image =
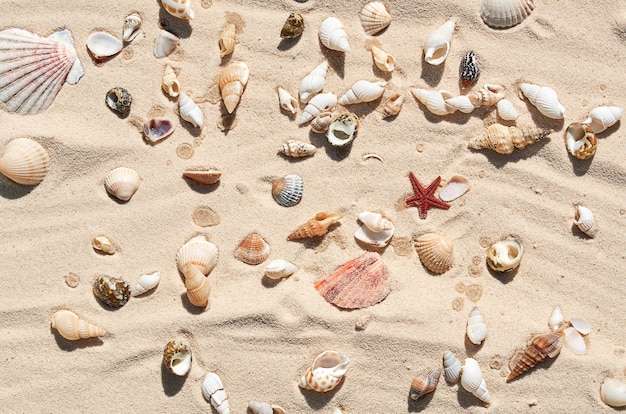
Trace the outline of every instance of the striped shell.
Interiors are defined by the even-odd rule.
[[[507,155],[512,153],[516,149],[522,149],[548,136],[553,130],[538,128],[531,128],[511,126],[509,127],[498,124],[492,124],[479,136],[471,138],[468,143],[468,147],[474,149],[490,149],[498,153]]]
[[[484,106],[491,106],[495,104],[502,99],[505,95],[504,87],[499,85],[491,84],[485,84],[484,87],[477,91],[471,93],[467,95],[475,107]]]
[[[459,71],[459,75],[462,88],[466,88],[475,83],[478,79],[480,75],[480,67],[478,61],[474,52],[469,50],[462,58],[460,64]]]
[[[270,251],[270,245],[257,233],[250,233],[238,246],[235,250],[234,255],[237,259],[247,264],[253,265],[257,265],[265,261],[269,257]]]
[[[488,26],[498,29],[504,29],[515,26],[523,21],[531,14],[534,9],[534,0],[481,0],[480,9],[480,13],[483,20]]]
[[[445,101],[454,97],[453,93],[443,90],[439,91],[435,90],[429,90],[421,88],[411,88],[412,95],[424,105],[432,114],[443,116],[454,112],[456,109],[446,104]]]
[[[445,99],[444,103],[446,110],[450,113],[457,111],[464,113],[470,113],[476,108],[468,95],[461,95],[446,99]]]
[[[589,125],[577,122],[569,125],[565,132],[565,141],[567,149],[572,156],[582,160],[588,159],[594,156],[597,146],[597,139],[595,134],[591,129]]]
[[[24,185],[35,185],[41,182],[47,173],[49,167],[50,159],[48,152],[44,147],[34,140],[27,138],[16,138],[9,142],[5,148],[0,161],[0,173],[17,183]]]
[[[213,185],[218,183],[221,177],[222,173],[219,169],[210,167],[208,168],[197,167],[185,170],[182,174],[185,177],[199,184],[206,185]]]
[[[414,378],[411,384],[410,391],[410,398],[413,400],[417,400],[423,396],[435,390],[439,381],[441,373],[441,368],[434,367],[420,374]]]
[[[290,174],[275,180],[272,185],[272,195],[275,201],[280,205],[284,207],[292,207],[299,203],[303,195],[303,190],[304,186],[303,179],[299,176],[294,174]]]
[[[325,235],[331,225],[339,221],[344,216],[340,213],[334,213],[318,212],[314,218],[310,219],[305,223],[293,231],[287,238],[288,241],[306,238],[311,238]]]
[[[151,274],[145,274],[140,277],[135,288],[130,292],[131,296],[135,297],[143,294],[157,287],[159,283],[160,279],[160,272],[157,271]]]
[[[130,288],[128,284],[121,279],[104,275],[98,277],[95,281],[93,287],[93,293],[96,298],[110,306],[116,308],[124,306],[128,301],[130,297]]]
[[[414,244],[415,249],[423,265],[429,270],[434,273],[441,274],[451,269],[454,263],[453,250],[453,243],[452,239],[433,233],[427,233],[415,239]]]
[[[365,5],[361,11],[360,16],[361,23],[367,35],[374,35],[385,29],[391,23],[391,16],[386,5],[379,1],[374,1]]]
[[[170,372],[178,376],[183,376],[187,375],[191,368],[192,358],[191,350],[188,344],[182,340],[174,340],[167,343],[163,353],[163,362],[164,364]]]
[[[325,133],[328,129],[330,125],[333,120],[333,116],[332,112],[322,112],[316,116],[311,122],[310,127],[311,125],[311,131],[321,134]]]
[[[187,298],[192,305],[197,307],[204,308],[208,306],[210,292],[211,290],[210,283],[207,277],[203,273],[200,267],[190,263],[184,264],[183,273],[185,280],[185,286],[187,290]]]
[[[565,116],[565,109],[559,102],[556,92],[550,87],[525,83],[521,83],[520,88],[523,94],[540,113],[549,118],[554,119],[563,119]]]
[[[237,106],[243,93],[249,78],[249,70],[247,64],[243,62],[232,62],[222,70],[220,77],[219,86],[221,91],[221,95],[225,106],[229,114],[233,112]]]
[[[208,275],[213,269],[216,266],[218,258],[218,249],[215,244],[208,241],[205,235],[200,235],[194,237],[185,243],[178,251],[176,257],[176,261],[179,272],[183,273],[186,265],[189,264],[193,265],[201,270],[204,275]]]
[[[105,330],[82,319],[77,315],[75,313],[68,310],[60,310],[53,315],[51,323],[52,328],[55,328],[62,337],[68,340],[75,340],[103,336],[106,332]]]
[[[189,20],[194,18],[195,14],[191,8],[191,0],[161,0],[164,9],[171,15],[180,19]]]
[[[516,120],[519,116],[518,112],[514,106],[513,106],[512,102],[507,99],[501,99],[496,103],[497,113],[500,118],[504,120],[511,121]]]
[[[349,358],[343,354],[336,351],[326,351],[316,357],[311,366],[301,378],[299,384],[301,388],[309,389],[319,392],[327,392],[335,388],[339,383],[348,370],[350,362]]]
[[[122,201],[128,201],[134,195],[138,188],[140,179],[138,173],[133,169],[125,167],[119,167],[110,171],[105,178],[104,185],[108,193]]]
[[[163,29],[159,34],[156,40],[153,52],[156,58],[161,58],[166,57],[172,53],[176,48],[179,42],[179,38],[173,34]]]
[[[336,17],[327,17],[322,23],[319,30],[319,37],[322,44],[329,49],[342,52],[350,52],[350,47],[346,32],[341,22]]]
[[[236,42],[236,28],[234,24],[230,23],[224,29],[220,34],[218,43],[220,50],[220,57],[225,57],[225,56],[233,53],[235,48]]]

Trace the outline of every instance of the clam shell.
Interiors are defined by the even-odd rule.
[[[110,171],[105,178],[104,183],[105,188],[109,194],[117,198],[122,201],[128,201],[136,192],[139,186],[139,176],[135,170],[125,167],[119,167]]]
[[[287,156],[296,158],[309,156],[314,155],[317,149],[314,145],[300,141],[294,140],[289,140],[280,146],[279,152]]]
[[[338,101],[339,104],[344,105],[348,105],[373,101],[379,98],[383,95],[387,82],[383,81],[372,82],[365,80],[360,80],[355,83]]]
[[[578,204],[575,216],[575,223],[579,229],[589,237],[594,238],[597,232],[597,228],[593,214],[590,209]]]
[[[374,62],[376,66],[379,69],[384,72],[392,72],[395,68],[395,58],[391,55],[376,46],[372,46],[371,51]]]
[[[350,47],[346,32],[341,22],[336,17],[327,17],[322,23],[319,29],[319,37],[322,44],[329,49],[342,52],[350,52]]]
[[[0,160],[0,172],[8,178],[17,183],[24,185],[34,185],[38,184],[44,179],[49,167],[50,159],[48,152],[40,143],[28,138],[17,138],[10,141],[6,146]]]
[[[299,203],[303,195],[304,184],[303,179],[299,176],[294,174],[290,174],[275,180],[272,185],[272,195],[276,203],[284,207],[292,207]]]
[[[249,70],[247,64],[243,62],[232,62],[222,70],[220,77],[219,85],[223,102],[229,114],[233,112],[237,106],[244,91],[249,77]]]
[[[301,81],[299,89],[299,95],[301,103],[307,103],[318,93],[323,89],[328,70],[328,62],[325,60],[316,67]],[[336,105],[336,101],[332,106]]]
[[[439,197],[442,201],[447,202],[452,201],[460,197],[466,193],[470,189],[469,182],[467,179],[461,176],[455,175],[450,178],[446,183],[439,193]]]
[[[420,374],[414,378],[411,384],[410,391],[410,398],[413,400],[417,400],[423,396],[431,392],[435,391],[441,374],[441,369],[434,367]]]
[[[132,13],[126,17],[123,28],[123,35],[122,37],[124,42],[131,42],[138,34],[141,26],[142,20],[138,13]]]
[[[592,131],[597,134],[602,132],[619,121],[623,114],[623,110],[621,107],[613,106],[601,106],[593,109],[589,114],[589,118],[582,123],[588,124]]]
[[[327,131],[333,119],[333,115],[332,112],[322,112],[316,116],[311,122],[311,129],[313,132],[322,134]]]
[[[277,259],[272,261],[266,266],[265,271],[265,276],[272,280],[276,280],[284,278],[291,276],[298,268],[293,264],[286,260],[282,259]]]
[[[297,100],[292,96],[286,90],[281,87],[278,87],[277,90],[279,98],[279,104],[282,109],[293,114],[297,113],[298,104]]]
[[[305,27],[303,18],[301,14],[293,12],[288,17],[280,33],[280,37],[284,39],[290,39],[295,38],[301,35]]]
[[[487,390],[485,380],[484,382],[483,376],[478,363],[474,358],[466,358],[463,366],[461,378],[461,384],[465,390],[471,393],[485,403],[490,403],[490,396]]]
[[[191,8],[191,0],[161,0],[164,9],[171,15],[180,19],[189,20],[194,18],[195,14]]]
[[[218,249],[215,244],[208,241],[205,235],[200,235],[192,238],[183,245],[178,251],[176,257],[176,261],[179,272],[183,273],[186,265],[190,264],[200,269],[200,270],[204,275],[208,275],[213,269],[216,266],[218,258]]]
[[[485,24],[493,28],[500,29],[505,29],[517,25],[527,18],[531,14],[534,9],[534,0],[481,0],[480,9],[480,14]]]
[[[171,135],[175,131],[175,127],[172,122],[168,119],[164,118],[152,118],[145,121],[143,128],[144,136],[147,141],[151,143],[156,143],[166,138]]]
[[[622,381],[619,381],[613,378],[606,378],[603,382],[600,389],[600,395],[603,402],[608,405],[612,407],[622,407],[626,406],[626,383]]]
[[[145,274],[140,277],[135,288],[130,291],[130,295],[134,297],[139,296],[157,287],[159,283],[160,279],[160,273],[159,271],[149,274]]]
[[[433,233],[427,233],[415,239],[414,244],[415,249],[423,265],[429,270],[434,273],[441,274],[451,269],[454,263],[453,250],[453,243],[452,239]]]
[[[445,351],[443,357],[444,377],[448,383],[454,383],[458,382],[461,376],[462,365],[456,356],[450,351]]]
[[[498,115],[501,119],[511,121],[516,120],[519,116],[518,112],[513,105],[508,99],[500,99],[496,105]]]
[[[490,149],[500,154],[509,155],[516,149],[522,149],[538,141],[547,137],[554,130],[539,128],[532,128],[512,126],[506,126],[498,124],[492,124],[480,135],[469,139],[468,147],[474,149]]]
[[[202,393],[205,399],[211,403],[211,404],[219,414],[230,414],[229,402],[227,394],[224,389],[221,379],[216,373],[208,373],[205,377],[202,384]]]
[[[121,279],[104,275],[99,277],[94,281],[93,290],[94,296],[111,307],[118,308],[124,306],[128,301],[130,297],[130,287],[126,282]]]
[[[288,241],[299,239],[316,237],[325,235],[331,225],[339,221],[344,216],[340,213],[336,213],[318,212],[316,216],[294,230],[287,238]]]
[[[574,353],[578,355],[584,355],[587,351],[586,344],[583,337],[581,335],[574,327],[568,327],[563,330],[564,336],[564,343],[567,348]]]
[[[572,156],[582,160],[588,159],[594,156],[597,146],[597,139],[595,133],[591,130],[590,126],[585,124],[576,122],[569,125],[565,132],[565,141],[567,149]]]
[[[132,102],[132,97],[130,93],[126,89],[119,87],[114,87],[108,91],[105,97],[105,102],[110,109],[124,116],[128,114],[130,110]]]
[[[51,326],[64,338],[68,340],[75,340],[103,336],[106,332],[105,330],[82,319],[77,315],[75,313],[68,310],[59,310],[52,317]]]
[[[334,118],[331,122],[326,133],[326,136],[330,144],[336,147],[342,147],[351,143],[357,136],[360,124],[358,116],[354,113],[348,112],[349,113],[344,113]]]
[[[455,29],[455,24],[454,20],[449,20],[434,31],[429,34],[424,43],[424,58],[426,62],[432,65],[439,65],[444,62],[449,52],[453,34]]]
[[[99,252],[105,253],[110,255],[115,253],[116,247],[110,239],[105,236],[97,236],[92,239],[92,245],[93,249]]]
[[[87,39],[87,48],[93,57],[98,60],[103,60],[111,57],[119,53],[123,47],[123,42],[118,39],[114,36],[106,32],[98,31],[98,32],[91,33]]]
[[[488,331],[487,325],[485,324],[484,319],[478,307],[475,306],[471,311],[468,319],[467,328],[467,336],[472,343],[476,345],[480,345],[485,339],[487,335]]]
[[[233,53],[235,48],[236,42],[236,28],[234,24],[230,23],[224,29],[220,34],[218,42],[220,50],[220,57],[224,58],[225,56]]]
[[[208,306],[209,298],[211,289],[209,280],[203,273],[201,267],[188,263],[183,266],[183,273],[185,280],[185,286],[187,290],[187,296],[190,303],[197,307],[204,308]]]
[[[174,98],[179,96],[180,92],[180,84],[177,78],[177,76],[174,70],[170,65],[166,65],[162,79],[162,88],[170,97]]]
[[[502,240],[493,244],[487,251],[487,263],[492,270],[499,272],[509,272],[515,269],[520,265],[524,252],[522,241],[518,238],[514,236],[510,236]]]
[[[198,167],[185,170],[182,174],[185,177],[199,184],[206,185],[213,185],[219,182],[219,181],[223,172],[215,168],[204,168]]]
[[[374,2],[367,3],[360,12],[360,17],[361,23],[367,35],[375,35],[387,27],[391,21],[391,16],[386,5],[379,1],[372,1]]]
[[[589,324],[585,321],[581,319],[577,318],[571,318],[570,323],[574,329],[583,335],[588,335],[590,332],[591,328]]]
[[[257,265],[265,261],[269,257],[271,249],[269,244],[257,233],[251,233],[243,239],[235,250],[234,255],[237,259],[247,264],[253,265]]]
[[[180,92],[179,102],[179,113],[181,118],[186,121],[194,125],[194,127],[201,129],[203,126],[203,121],[204,115],[202,111],[196,103],[186,94],[184,92]]]
[[[191,368],[192,358],[191,348],[189,346],[184,340],[174,340],[167,343],[164,349],[163,356],[163,362],[164,364],[170,372],[178,376],[184,376],[188,374]]]
[[[313,96],[305,107],[303,112],[298,122],[299,125],[304,124],[310,121],[319,115],[324,112],[331,112],[335,107],[337,103],[337,99],[336,95],[329,93],[321,93]]]
[[[468,51],[462,58],[460,63],[459,72],[460,83],[462,88],[466,88],[475,83],[478,79],[481,73],[479,64],[475,54],[473,51]]]
[[[564,317],[561,309],[559,305],[556,305],[551,314],[549,321],[549,325],[552,330],[555,330],[559,328],[564,322]]]
[[[395,93],[388,98],[385,102],[383,108],[383,117],[389,117],[398,115],[402,107],[404,99],[404,95],[397,93]]]
[[[316,357],[311,366],[300,380],[299,387],[312,390],[319,392],[327,392],[332,390],[339,384],[349,368],[350,358],[339,352],[330,350],[324,352]]]
[[[521,353],[517,353],[510,362],[509,366],[512,372],[507,376],[506,381],[509,381],[517,377],[537,364],[549,358],[554,358],[559,354],[562,347],[564,334],[563,328],[549,333],[540,335],[533,338],[529,346]]]
[[[179,42],[179,38],[173,34],[163,29],[159,34],[156,40],[153,52],[156,58],[161,58],[166,57],[172,53],[176,48]]]
[[[420,88],[411,88],[411,92],[415,98],[421,102],[432,114],[443,116],[451,113],[455,111],[455,109],[445,103],[445,100],[453,98],[453,94],[447,91],[428,90]]]
[[[525,83],[521,83],[520,88],[523,94],[531,103],[534,106],[545,116],[552,119],[563,119],[565,116],[565,108],[559,103],[557,94],[552,88],[548,87]]]

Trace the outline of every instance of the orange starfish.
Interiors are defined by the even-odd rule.
[[[409,171],[409,177],[415,194],[405,200],[407,207],[412,206],[418,207],[420,219],[425,219],[429,208],[434,207],[447,210],[451,206],[435,197],[434,193],[440,183],[441,177],[439,176],[425,189],[419,182],[413,173]]]

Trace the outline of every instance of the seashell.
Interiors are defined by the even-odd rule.
[[[328,62],[324,61],[315,68],[300,82],[299,95],[301,103],[307,103],[318,93],[323,89],[328,70]],[[334,107],[335,104],[331,105]]]
[[[215,168],[204,168],[198,167],[196,168],[188,169],[183,172],[182,175],[187,178],[199,184],[206,185],[213,185],[219,182],[219,181],[223,172]]]
[[[423,265],[429,270],[434,273],[441,274],[451,269],[454,263],[453,250],[453,243],[452,239],[433,233],[427,233],[415,239],[414,244],[415,249]]]
[[[303,195],[303,189],[304,185],[303,180],[300,176],[294,174],[290,174],[275,180],[272,184],[272,195],[275,201],[280,205],[284,207],[292,207],[299,203]]]
[[[351,143],[357,136],[360,124],[358,116],[354,113],[348,112],[349,113],[344,113],[334,118],[331,122],[326,133],[326,136],[330,144],[336,147],[342,147]]]
[[[486,384],[478,363],[474,358],[466,358],[463,366],[461,378],[461,384],[465,390],[471,393],[485,403],[490,403],[490,396],[486,387]]]
[[[94,296],[111,307],[118,308],[124,306],[128,301],[130,297],[130,287],[125,281],[114,277],[104,275],[99,277],[94,281],[93,290]]]
[[[190,303],[196,307],[205,308],[208,304],[211,289],[208,277],[205,276],[201,268],[190,263],[186,263],[183,268],[182,274],[183,273],[185,280],[185,286],[187,290],[187,296]]]
[[[350,52],[349,42],[344,28],[341,22],[336,17],[327,17],[322,23],[319,29],[319,37],[322,44],[329,49],[341,52]]]
[[[105,330],[82,319],[77,315],[75,313],[68,310],[59,310],[52,317],[51,326],[64,338],[68,340],[75,340],[103,336],[106,332]]]
[[[134,297],[139,296],[157,287],[159,283],[160,279],[160,272],[157,271],[151,274],[145,274],[140,277],[135,288],[130,291],[130,295]]]
[[[111,255],[115,253],[116,249],[115,245],[111,241],[110,239],[105,236],[97,236],[92,239],[92,246],[94,250],[105,253]]]
[[[578,205],[575,215],[575,220],[574,224],[576,224],[578,228],[590,238],[594,238],[597,232],[597,228],[593,214],[589,209],[581,205]]]
[[[344,216],[339,213],[333,213],[319,212],[312,218],[292,232],[287,238],[288,241],[299,239],[316,237],[325,235],[331,225],[339,221]]]
[[[484,106],[491,106],[495,104],[499,101],[504,98],[505,94],[504,87],[499,85],[489,84],[485,84],[483,88],[475,92],[471,93],[467,95],[472,103],[475,107]]]
[[[435,391],[441,374],[441,369],[434,367],[420,374],[414,378],[411,384],[409,397],[413,400],[417,400],[423,396],[431,392]]]
[[[589,114],[589,118],[582,123],[588,124],[593,132],[597,134],[602,132],[619,121],[623,114],[623,110],[621,107],[613,106],[601,106],[593,109]]]
[[[469,96],[465,95],[461,95],[447,99],[445,99],[444,104],[449,114],[456,111],[459,111],[463,113],[470,113],[476,108],[472,102]]]
[[[334,94],[330,93],[321,93],[314,96],[308,103],[305,107],[300,119],[297,124],[301,125],[310,121],[321,113],[326,112],[331,112],[335,107],[337,103],[337,98]]]
[[[40,143],[28,138],[17,138],[10,141],[6,146],[0,160],[0,172],[8,178],[19,184],[26,185],[37,185],[44,179],[49,167],[50,159],[48,152]]]
[[[392,222],[384,218],[381,214],[368,211],[364,211],[358,215],[358,219],[370,230],[375,232],[379,232],[389,230],[393,230],[394,227]]]
[[[98,31],[98,32],[91,33],[87,39],[87,47],[92,57],[98,60],[103,60],[111,57],[119,53],[123,47],[123,42],[107,32]]]
[[[234,255],[237,259],[247,264],[254,265],[262,263],[269,257],[270,251],[270,245],[258,234],[254,232],[245,237],[235,250]]]
[[[332,112],[322,112],[316,116],[311,122],[311,129],[312,131],[320,134],[325,133],[328,129],[333,119]]]
[[[292,39],[297,37],[301,35],[305,27],[303,18],[301,14],[293,12],[288,17],[280,33],[280,37],[284,39]]]
[[[511,360],[509,365],[511,372],[505,380],[510,381],[529,369],[548,358],[554,358],[559,354],[562,347],[564,334],[563,328],[549,333],[540,335],[533,338],[530,344],[523,353],[517,353]]]
[[[220,76],[219,86],[221,91],[221,95],[225,106],[229,114],[233,112],[237,106],[243,93],[249,77],[249,70],[247,65],[243,62],[232,62],[223,69]]]
[[[516,120],[519,116],[517,111],[511,102],[507,99],[503,98],[498,101],[496,105],[498,115],[501,119],[511,121]]]
[[[522,241],[514,236],[510,236],[502,240],[493,244],[487,251],[487,263],[492,270],[500,272],[509,272],[518,267],[521,262],[524,252]]]
[[[151,143],[155,143],[160,141],[166,138],[171,135],[175,131],[175,127],[171,121],[165,118],[151,118],[144,122],[143,130],[145,139]]]
[[[515,26],[520,23],[528,17],[534,9],[534,0],[481,0],[480,9],[480,13],[484,23],[493,28],[500,29],[504,29]]]
[[[480,67],[477,60],[475,53],[472,51],[468,51],[462,58],[460,64],[459,71],[459,75],[462,88],[466,88],[475,83],[478,79],[480,75]]]
[[[442,116],[454,112],[454,109],[445,103],[445,100],[455,97],[451,92],[445,91],[428,90],[419,88],[411,88],[411,92],[415,98],[419,100],[431,113]]]
[[[315,358],[311,366],[301,378],[299,384],[301,388],[312,390],[319,392],[327,392],[335,388],[339,383],[348,370],[350,362],[349,358],[343,354],[336,351],[329,350],[324,352]]]
[[[565,141],[567,149],[572,156],[582,160],[588,159],[594,156],[597,146],[597,140],[596,136],[591,129],[590,126],[585,124],[576,122],[569,125],[565,132]]]
[[[548,136],[554,130],[539,128],[531,128],[511,126],[508,127],[500,124],[492,124],[480,135],[469,140],[468,147],[474,149],[490,149],[498,153],[507,155],[512,153],[515,148],[522,149]]]
[[[432,65],[439,65],[445,61],[450,49],[450,43],[455,30],[455,24],[454,20],[449,20],[434,31],[429,34],[424,43],[424,58],[426,62]]]
[[[163,362],[170,372],[178,376],[184,376],[188,374],[191,368],[192,358],[191,348],[189,346],[184,340],[174,340],[167,343],[163,353]]]
[[[374,1],[365,5],[361,11],[360,16],[361,23],[367,35],[375,35],[387,27],[391,21],[391,16],[386,5],[379,1]]]
[[[296,99],[292,96],[286,90],[279,86],[277,89],[279,97],[279,101],[280,107],[284,110],[294,114],[297,112],[298,103]]]
[[[453,384],[459,381],[461,374],[462,367],[460,362],[456,356],[450,351],[445,351],[443,355],[444,378],[445,378],[447,382]]]
[[[364,224],[355,232],[355,238],[364,243],[373,247],[384,247],[388,245],[393,235],[395,230],[392,222],[383,218],[381,214],[368,211],[366,211],[359,214],[358,218]]]
[[[54,33],[47,38],[21,29],[12,28],[0,31],[0,83],[2,87],[0,91],[0,100],[4,105],[5,111],[23,114],[34,114],[42,112],[49,107],[65,82],[75,85],[84,74],[82,66],[73,45],[73,39],[70,31],[66,29]]]
[[[179,111],[180,117],[184,120],[193,124],[195,128],[201,129],[203,126],[203,112],[199,107],[188,95],[181,91],[178,103],[179,105]]]
[[[583,355],[587,353],[586,344],[583,337],[581,335],[574,327],[568,327],[563,330],[564,336],[564,343],[567,348],[574,353],[578,355]]]
[[[271,261],[266,267],[265,270],[265,276],[273,280],[277,280],[283,278],[291,276],[298,268],[293,264],[285,260],[281,259]]]
[[[216,266],[218,258],[218,249],[215,244],[208,241],[205,235],[199,235],[186,242],[178,251],[176,257],[177,267],[180,273],[184,273],[185,265],[190,264],[199,269],[204,275],[208,275],[213,269]]]
[[[279,152],[287,156],[296,158],[309,156],[314,155],[317,149],[314,145],[306,143],[301,141],[293,140],[289,140],[280,146]]]
[[[159,34],[156,40],[153,53],[158,58],[162,58],[167,56],[171,54],[176,48],[179,42],[179,38],[173,34],[163,29]]]
[[[366,252],[360,256],[345,263],[326,278],[317,281],[314,286],[326,301],[340,308],[347,309],[360,309],[374,305],[385,299],[390,292],[389,280],[389,272],[380,255],[375,252]]]
[[[474,345],[479,345],[483,342],[487,335],[488,331],[487,325],[485,324],[484,319],[478,307],[474,306],[470,313],[467,325],[467,336]]]
[[[120,87],[115,87],[108,91],[105,97],[105,102],[110,109],[118,113],[123,116],[126,116],[129,112],[131,107],[132,101],[132,97],[129,92],[125,89]]]
[[[174,98],[179,96],[180,92],[180,84],[177,78],[177,76],[174,70],[170,65],[166,65],[163,76],[162,81],[162,88],[170,97]]]
[[[557,94],[552,88],[545,86],[541,86],[525,83],[521,83],[520,88],[524,96],[530,101],[532,105],[536,107],[540,113],[549,118],[556,119],[563,119],[565,116],[565,108],[559,103]]]
[[[110,171],[105,178],[104,183],[105,188],[109,194],[122,201],[128,201],[136,192],[139,186],[139,176],[135,170],[125,167],[119,167]]]
[[[220,50],[220,57],[223,58],[227,55],[232,54],[234,50],[236,43],[236,28],[234,24],[230,23],[224,29],[220,34],[218,43]]]
[[[123,42],[131,42],[138,34],[141,26],[142,20],[138,13],[133,13],[126,17],[123,28]]]
[[[583,335],[586,335],[590,333],[591,328],[589,324],[583,320],[578,318],[571,318],[570,323],[574,329]]]
[[[450,178],[445,185],[439,192],[439,197],[442,201],[447,202],[452,201],[460,197],[467,192],[470,188],[469,183],[467,179],[461,176],[455,175]]]
[[[171,15],[180,19],[189,20],[195,18],[195,13],[191,9],[191,0],[161,0],[164,9]]]
[[[250,401],[248,407],[252,412],[254,414],[286,414],[286,411],[281,407],[277,405],[261,402],[254,401]]]
[[[404,99],[404,95],[396,93],[389,97],[385,102],[383,108],[383,117],[389,117],[398,115],[402,107]]]
[[[392,72],[395,68],[395,58],[381,49],[375,46],[372,46],[371,51],[373,59],[375,64],[381,71],[386,72]]]
[[[372,82],[364,80],[360,80],[355,83],[350,90],[343,95],[338,101],[339,104],[344,105],[348,105],[373,101],[379,98],[383,95],[385,86],[388,82],[382,81]]]
[[[617,380],[612,378],[606,378],[603,382],[600,389],[600,395],[603,402],[608,405],[612,407],[622,407],[626,406],[626,383]]]
[[[206,375],[202,384],[202,393],[205,399],[210,402],[213,407],[220,414],[230,414],[229,403],[227,394],[224,389],[221,379],[216,373],[211,372]]]
[[[555,330],[561,327],[561,326],[564,322],[564,317],[561,309],[559,305],[556,305],[551,314],[549,321],[549,325],[552,330]]]

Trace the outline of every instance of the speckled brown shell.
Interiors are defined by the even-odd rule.
[[[508,127],[500,124],[492,124],[482,134],[469,140],[468,147],[474,149],[490,149],[498,153],[507,155],[512,153],[516,149],[522,149],[548,136],[553,130],[538,128],[529,128],[512,126]]]
[[[250,233],[237,247],[234,253],[235,258],[245,263],[252,265],[256,265],[262,263],[269,257],[270,251],[270,245],[257,233]]]
[[[110,306],[116,308],[124,306],[128,301],[130,297],[130,286],[124,281],[114,277],[104,275],[98,277],[95,281],[93,287],[93,292],[96,298]]]
[[[303,18],[301,14],[297,13],[291,13],[287,19],[281,31],[280,36],[281,38],[290,39],[295,38],[301,35],[305,27]]]

